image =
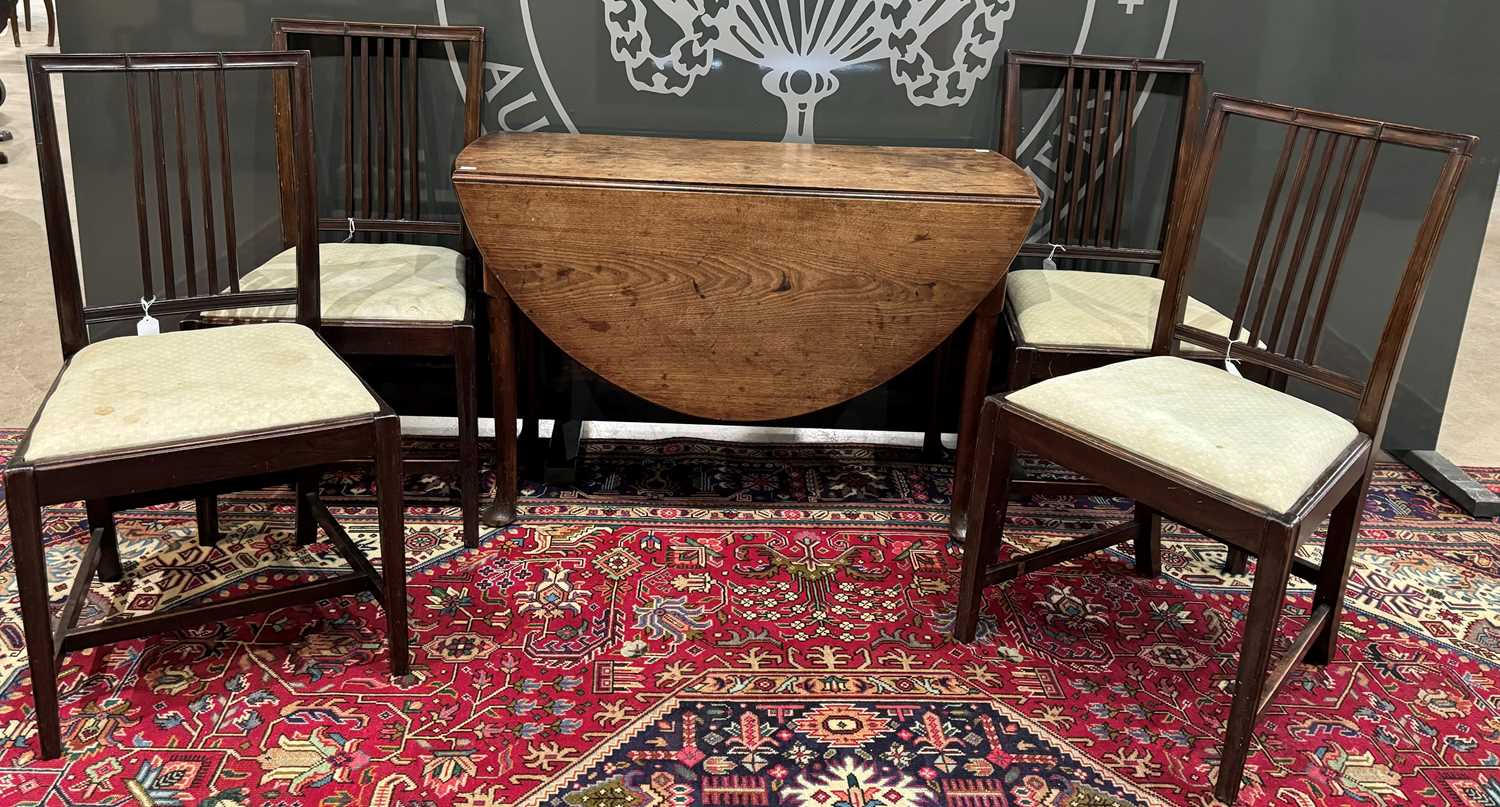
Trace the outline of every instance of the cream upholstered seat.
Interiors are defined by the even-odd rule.
[[[1320,407],[1205,364],[1173,356],[1156,356],[1129,360],[1036,383],[1006,396],[1007,405],[1084,433],[1148,461],[1204,483],[1236,499],[1278,514],[1286,513],[1310,490],[1361,436],[1352,423]]]
[[[336,420],[377,412],[380,406],[360,380],[312,330],[296,323],[262,323],[142,336],[119,337],[88,345],[72,357],[42,408],[22,458],[31,463]]]
[[[464,279],[465,259],[461,253],[442,247],[396,243],[327,243],[319,245],[321,310],[323,319],[420,322],[457,322],[464,319],[468,299]],[[290,288],[296,287],[296,247],[286,250],[245,275],[239,284],[244,291]],[[278,305],[204,312],[203,320],[236,319],[294,319],[294,305]]]
[[[1016,270],[1007,276],[1007,300],[1026,345],[1065,348],[1094,347],[1138,351],[1150,350],[1164,283],[1161,279],[1146,276],[1070,270]],[[1184,323],[1220,335],[1227,335],[1232,325],[1231,319],[1192,297],[1188,298]],[[1185,352],[1208,352],[1197,345],[1184,345]],[[1247,338],[1243,328],[1239,340]]]

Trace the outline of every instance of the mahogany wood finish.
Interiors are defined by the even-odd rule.
[[[331,345],[344,354],[438,357],[452,359],[458,409],[458,457],[407,456],[406,466],[423,470],[456,472],[459,482],[465,547],[479,546],[480,501],[476,327],[479,281],[479,256],[464,223],[422,217],[422,162],[447,170],[451,158],[422,145],[417,86],[420,42],[463,44],[466,50],[464,144],[478,138],[485,32],[481,26],[439,26],[283,19],[272,21],[274,47],[279,51],[321,39],[336,41],[342,57],[343,92],[339,101],[343,114],[339,142],[343,156],[342,217],[319,216],[318,230],[347,236],[352,225],[357,239],[388,240],[411,236],[448,236],[465,256],[469,301],[462,321],[451,323],[415,322],[391,320],[328,320],[322,330]],[[290,100],[284,84],[278,84],[275,101],[279,135],[285,136],[285,111]],[[509,522],[489,512],[483,520],[493,526]]]
[[[1164,266],[1166,284],[1152,354],[1177,354],[1184,342],[1203,346],[1263,371],[1258,378],[1280,388],[1290,376],[1354,400],[1358,438],[1289,513],[1266,512],[1169,468],[1144,462],[1109,444],[1019,409],[998,396],[987,399],[968,514],[977,537],[966,546],[956,636],[965,642],[974,639],[984,585],[1134,537],[1138,573],[1155,576],[1160,568],[1156,521],[1167,517],[1258,557],[1234,693],[1215,791],[1217,798],[1232,803],[1238,794],[1253,727],[1298,660],[1325,665],[1333,655],[1355,541],[1375,455],[1421,298],[1476,138],[1215,95],[1202,152],[1194,163],[1179,225],[1170,232]],[[1323,327],[1379,152],[1394,146],[1438,152],[1445,158],[1368,373],[1359,379],[1316,364]],[[1227,126],[1236,117],[1284,127],[1286,134],[1233,319],[1252,333],[1249,345],[1182,324],[1187,298],[1186,277],[1194,263]],[[1014,452],[1030,450],[1138,501],[1134,521],[1078,540],[1072,546],[1047,549],[985,568],[1000,549]],[[1271,651],[1290,574],[1316,583],[1310,619],[1273,668]],[[1311,538],[1325,519],[1329,519],[1321,566],[1294,558],[1297,547]]]
[[[585,135],[493,134],[476,141],[460,155],[454,183],[493,282],[497,368],[514,373],[501,359],[511,302],[575,360],[632,393],[677,411],[714,420],[761,421],[795,416],[846,401],[892,378],[935,348],[977,309],[994,321],[1003,277],[1040,205],[1034,183],[1010,161],[991,151],[840,146]],[[991,340],[976,339],[970,369],[988,367]],[[976,419],[984,389],[974,385],[966,399]]]
[[[1038,74],[1055,77],[1062,110],[1057,128],[1046,133],[1055,145],[1058,181],[1044,241],[1022,245],[1019,256],[1038,261],[1051,255],[1053,243],[1063,248],[1054,255],[1061,262],[1086,266],[1104,262],[1134,264],[1159,277],[1164,240],[1187,178],[1187,170],[1200,134],[1204,93],[1202,62],[1036,52],[1009,51],[1004,75],[999,151],[1008,158],[1016,159],[1023,127],[1022,78]],[[1143,241],[1128,239],[1125,218],[1138,149],[1151,140],[1137,133],[1136,106],[1145,93],[1177,95],[1181,100],[1167,200],[1161,229]],[[1009,349],[1004,389],[1016,390],[1038,380],[1148,354],[1149,350],[1131,351],[1108,348],[1059,348],[1026,343],[1012,311],[1004,312],[1004,337]],[[1101,493],[1099,486],[1086,482],[1056,482],[1016,479],[1011,482],[1016,493],[1073,495]],[[961,539],[965,532],[969,476],[956,473],[952,502],[953,532]],[[927,438],[930,444],[938,439],[938,426],[930,425]]]
[[[58,663],[66,652],[362,591],[372,591],[386,607],[393,675],[408,671],[403,523],[401,501],[399,419],[383,402],[372,415],[208,439],[37,462],[26,461],[30,430],[5,474],[5,488],[42,757],[61,755],[57,684]],[[138,230],[139,275],[143,293],[159,298],[151,312],[181,314],[241,305],[297,303],[297,321],[317,331],[319,319],[309,64],[307,52],[31,56],[28,60],[50,257],[64,359],[69,360],[90,342],[89,326],[140,317],[140,305],[87,305],[81,289],[51,83],[59,75],[97,73],[117,74],[123,82]],[[382,571],[349,544],[338,547],[354,570],[348,574],[225,602],[177,608],[145,617],[80,627],[76,625],[93,575],[110,582],[123,575],[112,515],[113,511],[283,482],[298,475],[315,479],[318,468],[354,458],[376,461],[382,536]],[[225,73],[271,72],[289,87],[283,183],[284,207],[295,214],[290,229],[299,248],[296,289],[248,293],[222,289],[213,281],[216,231],[221,223],[231,266],[239,244],[234,236],[229,121],[224,91]],[[41,514],[43,506],[85,499],[90,527],[90,543],[57,622],[51,620]],[[174,161],[163,147],[163,111],[170,106],[177,153]],[[310,509],[327,516],[313,487],[298,498],[299,518]],[[200,288],[194,234],[202,235],[208,281]],[[213,206],[212,174],[219,173],[223,206]],[[155,166],[155,198],[146,194],[148,164]],[[179,182],[171,189],[163,170],[175,161]],[[159,255],[151,249],[153,224],[159,226]],[[198,179],[202,195],[195,200],[190,184]],[[174,230],[173,197],[182,217]],[[152,203],[160,208],[154,222],[148,212]]]

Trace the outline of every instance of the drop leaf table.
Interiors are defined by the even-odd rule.
[[[987,385],[996,320],[1004,299],[1004,277],[1041,204],[1035,184],[1016,164],[988,150],[822,145],[601,135],[495,133],[476,140],[459,155],[453,176],[465,218],[483,256],[490,314],[497,424],[515,423],[513,319],[516,308],[580,364],[629,392],[681,413],[721,421],[763,421],[793,417],[852,399],[908,369],[974,316],[965,374],[955,492],[966,491],[977,414]],[[492,526],[510,522],[516,513],[517,459],[513,432],[500,428],[497,497],[485,518]]]

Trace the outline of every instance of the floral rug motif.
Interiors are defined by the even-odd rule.
[[[946,540],[950,470],[904,450],[866,446],[748,445],[671,440],[588,442],[579,486],[529,490],[518,526],[486,533],[481,549],[462,550],[457,509],[441,479],[412,479],[407,517],[414,675],[389,679],[382,617],[369,597],[349,597],[70,655],[62,666],[64,758],[39,761],[8,539],[0,550],[0,804],[560,806],[723,805],[810,807],[1209,805],[1249,584],[1218,572],[1223,546],[1170,526],[1161,580],[1137,579],[1124,552],[1103,552],[990,589],[979,640],[970,647],[950,640],[960,549]],[[1381,466],[1372,489],[1338,653],[1328,668],[1298,668],[1257,732],[1241,804],[1500,805],[1500,524],[1470,519],[1402,466]],[[342,568],[330,546],[295,546],[291,493],[274,489],[225,497],[221,545],[198,547],[190,502],[120,514],[125,580],[92,588],[85,623],[254,591]],[[1013,507],[1008,538],[1028,549],[1126,516],[1119,500],[1028,500]],[[53,597],[60,605],[87,538],[80,504],[49,508],[44,519]],[[325,495],[357,543],[374,556],[378,544],[367,478],[350,472],[326,478]],[[1282,634],[1289,640],[1309,606],[1309,587],[1297,583]],[[0,457],[11,455],[18,433],[0,431]],[[1479,479],[1500,484],[1500,470],[1477,470]]]

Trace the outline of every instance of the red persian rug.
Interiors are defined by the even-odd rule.
[[[950,641],[958,552],[945,539],[949,471],[901,450],[844,446],[748,446],[684,440],[590,443],[579,488],[532,490],[519,526],[490,533],[479,550],[461,549],[457,513],[441,481],[414,481],[408,518],[414,675],[396,683],[387,678],[382,621],[371,601],[347,598],[69,656],[62,677],[65,758],[38,761],[8,543],[0,547],[0,802],[115,805],[489,805],[875,807],[1208,804],[1237,652],[1248,579],[1220,576],[1221,546],[1184,531],[1169,536],[1162,580],[1139,580],[1123,554],[1106,552],[992,589],[980,641],[970,647]],[[1242,804],[1500,805],[1500,526],[1468,519],[1402,467],[1378,471],[1336,661],[1326,668],[1299,668],[1257,734]],[[336,567],[330,548],[294,546],[290,493],[273,489],[224,500],[226,539],[217,549],[197,546],[190,503],[129,512],[119,519],[127,578],[94,588],[85,622],[260,589]],[[1011,509],[1023,543],[1033,546],[1122,517],[1118,501],[1031,501]],[[80,506],[51,508],[45,520],[54,593],[60,601],[85,542],[84,511]],[[374,553],[376,542],[366,480],[353,473],[325,482],[357,541]],[[1289,613],[1308,607],[1305,586]]]

